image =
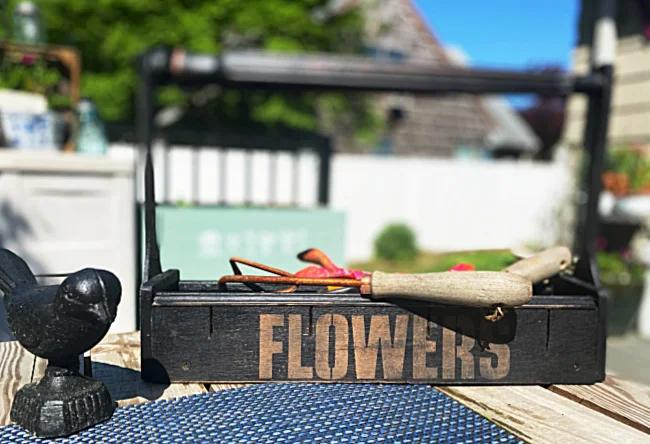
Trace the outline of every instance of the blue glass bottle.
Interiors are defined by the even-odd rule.
[[[80,125],[80,129],[78,137],[76,151],[82,154],[95,155],[105,155],[108,150],[108,141],[103,124],[100,118],[96,108],[92,100],[87,98],[82,98],[77,106],[77,111]]]

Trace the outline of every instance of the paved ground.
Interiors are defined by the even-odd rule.
[[[614,337],[608,339],[606,365],[607,371],[623,378],[645,384],[650,386],[650,342],[639,338],[633,335],[628,336]]]

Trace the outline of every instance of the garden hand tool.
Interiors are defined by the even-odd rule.
[[[376,300],[391,298],[401,298],[472,307],[512,307],[525,304],[532,299],[532,284],[528,278],[512,273],[506,273],[498,271],[466,271],[462,272],[448,271],[443,272],[416,274],[399,274],[378,272],[362,277],[360,284],[360,292]]]
[[[568,267],[572,262],[572,253],[567,247],[561,246],[555,246],[517,262],[502,270],[505,272],[512,273],[527,277],[533,283],[541,282],[559,273]]]
[[[361,293],[375,300],[390,298],[402,298],[475,307],[515,306],[527,303],[532,298],[532,285],[528,278],[515,274],[496,271],[467,271],[461,272],[449,271],[444,272],[417,274],[406,274],[375,272],[365,275],[361,279],[347,278],[305,278],[287,274],[276,276],[251,276],[241,275],[223,276],[219,281],[220,285],[237,282],[247,284],[274,284],[351,287],[359,287]]]
[[[419,275],[400,275],[377,272],[362,277],[361,294],[371,294],[374,299],[393,296],[475,307],[486,307],[495,308],[494,313],[486,316],[487,320],[494,322],[504,317],[502,308],[522,305],[532,300],[532,283],[540,282],[559,273],[571,264],[572,254],[568,248],[561,246],[555,246],[527,258],[520,260],[506,268],[501,272],[485,272],[463,271],[452,279],[451,276],[457,272],[432,273]],[[521,282],[507,281],[503,277],[508,274],[524,278]],[[530,290],[527,295],[524,290],[524,284]]]
[[[249,276],[241,275],[238,268],[233,266],[237,275],[223,277],[218,281],[221,285],[234,282],[249,284],[285,284],[295,286],[283,291],[293,291],[297,285],[303,285],[337,287],[358,287],[361,293],[375,300],[394,298],[400,298],[473,307],[512,307],[525,304],[532,299],[532,283],[543,280],[559,272],[568,266],[571,260],[571,252],[565,247],[553,247],[533,256],[523,259],[501,271],[452,271],[417,274],[387,273],[378,271],[366,273],[359,277],[303,277],[234,257],[230,263],[239,262],[277,274],[279,276]]]
[[[399,274],[374,272],[361,278],[360,292],[370,296],[374,299],[393,297],[409,298],[444,303],[477,307],[512,307],[529,302],[532,297],[532,283],[540,282],[560,272],[570,264],[572,256],[568,247],[556,246],[514,263],[501,272],[471,271],[416,274]],[[506,279],[507,274],[520,276],[525,279]]]

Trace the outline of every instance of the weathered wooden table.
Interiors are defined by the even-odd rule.
[[[600,442],[617,443],[650,442],[650,388],[609,376],[604,383],[588,386],[529,386],[435,387],[443,392],[527,442]],[[139,332],[108,336],[91,351],[93,366],[93,377],[105,383],[120,406],[132,405],[156,400],[240,387],[245,384],[187,384],[155,385],[142,381],[139,374],[140,362]],[[8,424],[10,406],[16,391],[25,384],[39,379],[43,374],[46,362],[25,351],[17,342],[0,343],[0,384],[2,395],[0,406],[0,425]]]

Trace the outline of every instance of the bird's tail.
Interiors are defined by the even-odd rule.
[[[34,275],[24,260],[14,253],[6,249],[0,248],[0,290],[5,295],[10,294],[17,285],[24,284],[36,284],[37,282]]]

